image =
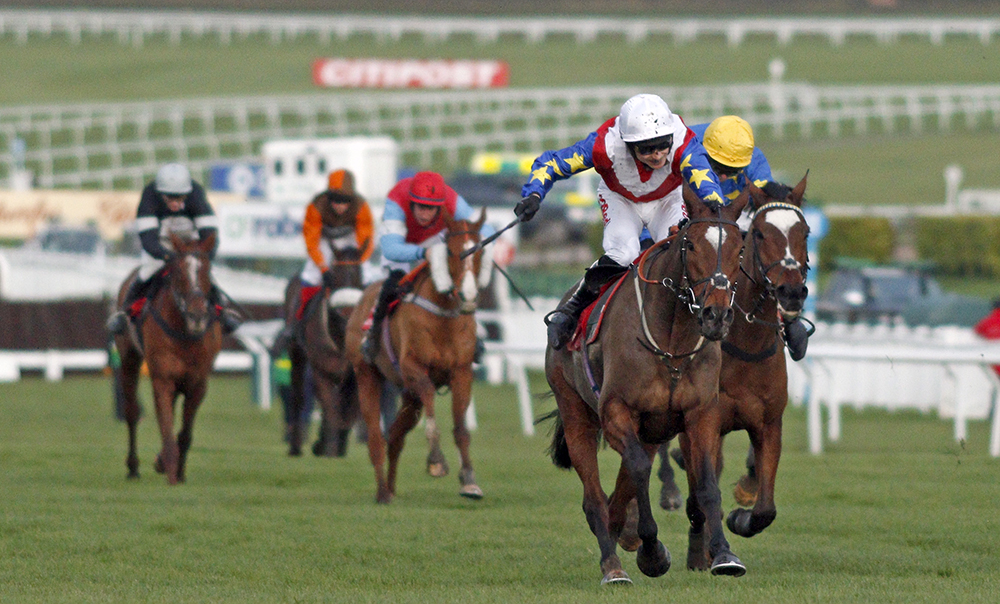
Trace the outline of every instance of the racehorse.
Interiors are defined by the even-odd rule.
[[[805,283],[808,266],[807,243],[809,229],[801,209],[807,181],[807,174],[793,189],[779,183],[768,183],[763,190],[749,183],[748,188],[753,199],[755,210],[744,240],[745,251],[736,283],[737,294],[734,301],[737,317],[722,345],[723,356],[720,378],[720,401],[730,418],[724,431],[747,430],[752,444],[746,463],[750,473],[740,478],[733,494],[741,506],[754,506],[752,510],[737,508],[730,513],[726,523],[731,531],[744,537],[751,537],[768,527],[775,519],[774,488],[781,448],[782,416],[788,400],[786,358],[782,350],[782,320],[794,320],[802,312],[807,290]],[[676,489],[669,479],[664,478],[664,490]]]
[[[291,364],[291,382],[290,417],[298,418],[291,424],[289,434],[289,456],[300,456],[306,428],[301,418],[305,400],[305,378],[307,365],[311,367],[316,399],[319,403],[322,415],[319,437],[312,450],[317,455],[341,457],[345,455],[350,430],[358,415],[357,394],[353,371],[344,353],[344,338],[347,319],[361,297],[362,287],[361,252],[356,248],[339,248],[331,245],[333,252],[329,270],[331,281],[322,285],[305,307],[299,320],[301,301],[301,281],[298,275],[291,277],[285,292],[285,312],[286,324],[296,326],[287,347]]]
[[[186,458],[192,441],[192,432],[195,415],[207,391],[208,377],[221,346],[221,326],[218,320],[219,310],[208,302],[212,287],[210,255],[215,246],[215,234],[202,241],[188,241],[171,232],[170,238],[174,253],[162,269],[163,285],[145,305],[134,325],[130,320],[128,331],[114,338],[121,360],[119,379],[124,402],[123,409],[129,432],[128,478],[139,479],[139,462],[136,450],[136,434],[140,413],[137,391],[141,365],[145,359],[152,387],[162,446],[154,465],[155,470],[166,475],[169,484],[184,483]],[[184,395],[182,427],[175,439],[173,432],[175,405],[179,395]],[[118,301],[121,305],[130,284],[137,276],[137,268],[120,288]]]
[[[425,417],[425,430],[429,451],[426,463],[427,472],[434,477],[447,476],[449,469],[440,447],[440,433],[435,417],[435,391],[445,386],[451,390],[453,433],[461,458],[460,495],[477,500],[484,494],[476,482],[469,452],[470,436],[466,423],[466,412],[470,403],[473,377],[472,366],[476,343],[476,322],[474,316],[478,291],[488,285],[492,268],[478,245],[485,216],[484,210],[477,222],[454,220],[449,216],[445,217],[444,241],[427,248],[427,259],[402,279],[410,291],[402,297],[394,312],[384,320],[382,334],[370,333],[367,337],[380,337],[382,342],[374,364],[365,363],[360,350],[365,330],[382,283],[370,285],[348,321],[346,346],[357,377],[361,412],[366,424],[369,456],[375,471],[377,486],[376,503],[388,504],[395,496],[397,466],[407,433],[416,425],[422,412]],[[384,438],[380,425],[379,402],[383,384],[387,379],[402,389],[400,409]],[[385,469],[386,442],[388,446],[388,473]]]
[[[662,576],[670,567],[670,555],[657,537],[657,526],[651,511],[648,489],[652,459],[658,445],[685,431],[690,441],[689,487],[697,496],[688,503],[693,539],[701,540],[702,525],[707,521],[711,531],[712,574],[741,575],[746,569],[731,551],[723,531],[716,467],[721,417],[718,412],[718,390],[721,361],[720,342],[734,318],[732,281],[739,267],[742,240],[735,220],[749,199],[748,193],[713,212],[691,192],[684,192],[689,220],[675,236],[652,245],[615,285],[616,292],[607,303],[597,335],[583,334],[583,344],[546,352],[546,376],[557,402],[556,425],[550,454],[558,467],[575,469],[584,486],[583,508],[589,525],[600,544],[602,583],[631,583],[616,552],[630,500],[637,499],[638,534],[642,542],[637,551],[637,567],[648,576]],[[600,437],[623,457],[614,491],[609,500],[601,486],[597,457]]]

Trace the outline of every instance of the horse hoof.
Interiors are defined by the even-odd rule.
[[[138,480],[140,479],[140,475],[138,471],[130,471],[127,476],[127,480]]]
[[[431,476],[437,478],[444,477],[448,475],[449,470],[447,464],[441,463],[429,463],[427,467],[427,473]]]
[[[483,492],[479,486],[475,484],[465,485],[460,488],[459,494],[463,497],[471,499],[478,500],[483,498]]]
[[[618,540],[618,544],[624,551],[633,552],[637,551],[642,543],[641,540],[635,532],[624,531]]]
[[[293,457],[301,457],[302,455],[302,449],[299,447],[291,447],[288,452],[288,456]]]
[[[393,496],[390,492],[385,492],[379,491],[376,496],[376,504],[389,504],[393,501]]]
[[[679,489],[676,484],[672,483],[668,484],[665,483],[661,489],[660,501],[659,504],[661,508],[667,511],[674,511],[680,509],[683,503],[683,499]]]
[[[658,577],[663,575],[669,570],[671,563],[670,555],[661,541],[656,541],[654,555],[649,555],[645,554],[646,547],[640,547],[637,552],[636,562],[641,572],[647,576],[652,577]]]
[[[712,563],[711,570],[712,575],[717,575],[737,577],[743,576],[746,572],[746,568],[738,558],[730,552],[724,552],[715,557]]]
[[[601,585],[632,585],[632,581],[624,570],[617,570],[611,571],[604,576],[601,581]]]
[[[743,507],[753,507],[756,502],[758,486],[757,480],[748,476],[744,475],[738,481],[733,493],[737,504]]]
[[[165,474],[165,467],[162,461],[162,458],[158,455],[155,460],[153,466],[155,471],[160,474]]]
[[[625,521],[618,539],[618,543],[625,551],[634,552],[639,548],[642,542],[638,535],[638,509],[636,500],[632,499],[629,503],[626,509],[626,516]]]

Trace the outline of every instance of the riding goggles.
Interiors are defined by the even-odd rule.
[[[670,134],[663,137],[636,143],[634,147],[637,154],[642,155],[649,155],[661,151],[668,150],[672,147],[673,141],[673,135]]]

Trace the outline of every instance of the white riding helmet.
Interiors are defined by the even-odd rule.
[[[166,195],[185,195],[191,192],[193,188],[191,176],[189,170],[183,165],[176,163],[164,165],[158,170],[155,181],[156,190],[161,194]]]
[[[624,141],[630,143],[648,140],[665,136],[673,133],[679,124],[680,118],[671,112],[666,102],[657,95],[649,94],[640,94],[630,98],[623,104],[618,121],[618,126]]]

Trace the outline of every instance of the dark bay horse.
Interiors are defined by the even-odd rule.
[[[483,265],[481,248],[464,258],[462,253],[477,246],[485,216],[485,210],[477,221],[455,221],[446,216],[446,240],[427,249],[427,260],[406,276],[410,291],[384,323],[383,333],[368,336],[383,338],[375,364],[364,362],[360,350],[366,323],[378,296],[380,283],[370,285],[348,321],[346,345],[358,382],[361,411],[367,426],[369,456],[375,471],[378,503],[390,503],[395,495],[398,462],[407,433],[416,426],[422,413],[425,418],[425,432],[428,442],[427,472],[434,477],[446,476],[449,470],[440,447],[440,433],[435,417],[435,392],[444,386],[451,390],[453,433],[461,458],[460,495],[476,499],[482,498],[482,491],[476,483],[469,451],[470,436],[466,423],[466,414],[471,399],[476,333],[475,309],[478,292],[489,283],[491,265]],[[380,425],[379,402],[383,384],[388,379],[402,389],[400,410],[384,438]],[[385,469],[386,441],[388,445],[388,473]]]
[[[322,417],[319,437],[312,450],[318,455],[340,457],[346,453],[350,430],[358,415],[357,391],[353,371],[344,352],[344,339],[348,317],[362,295],[362,274],[360,249],[334,247],[329,269],[332,280],[329,284],[324,284],[308,303],[300,321],[297,317],[301,301],[301,281],[298,275],[291,278],[285,292],[285,323],[294,326],[294,335],[289,342],[288,349],[291,366],[291,417],[298,418],[290,425],[289,440],[289,456],[300,456],[306,427],[301,418],[305,400],[305,378],[307,365],[311,367],[316,399],[320,406]]]
[[[735,220],[749,199],[748,193],[715,213],[688,192],[685,202],[690,219],[677,235],[650,248],[619,282],[617,294],[607,304],[599,334],[577,351],[567,348],[546,351],[546,376],[557,401],[556,424],[551,453],[556,466],[575,469],[584,486],[583,508],[589,525],[600,544],[602,583],[631,583],[617,554],[617,542],[625,523],[628,504],[634,498],[638,503],[638,534],[642,542],[637,551],[637,567],[648,576],[661,576],[670,568],[670,555],[657,537],[658,530],[649,503],[649,476],[657,446],[684,431],[690,440],[689,486],[697,497],[688,509],[693,531],[707,522],[710,528],[713,574],[741,575],[746,569],[731,551],[723,531],[716,467],[720,428],[718,389],[721,363],[720,340],[725,337],[734,315],[732,282],[739,267],[742,239]],[[597,457],[601,437],[623,457],[614,492],[609,500],[601,485]]]
[[[207,391],[208,378],[221,345],[221,326],[218,320],[219,310],[210,304],[208,297],[212,288],[210,254],[215,246],[214,234],[203,241],[187,241],[172,233],[171,241],[175,254],[164,266],[164,284],[146,304],[135,326],[131,323],[126,333],[114,337],[121,357],[120,385],[124,400],[123,411],[129,429],[128,478],[139,478],[139,462],[136,450],[136,433],[140,414],[137,391],[141,365],[145,359],[151,381],[162,446],[154,465],[155,471],[165,474],[170,485],[185,481],[185,461],[192,441],[192,432],[195,415]],[[173,433],[175,405],[180,394],[184,396],[182,427],[176,438]],[[122,285],[118,300],[120,305],[132,280],[137,278],[138,269]]]

